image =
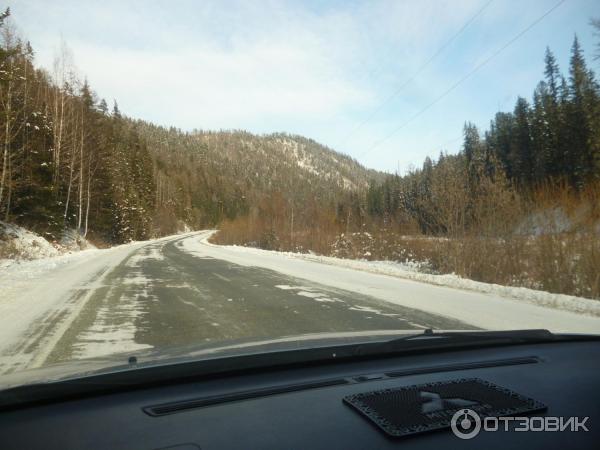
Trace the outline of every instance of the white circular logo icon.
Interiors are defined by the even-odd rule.
[[[478,435],[481,429],[481,420],[478,414],[474,411],[470,409],[463,409],[456,412],[451,419],[451,428],[456,437],[463,439],[471,439]]]

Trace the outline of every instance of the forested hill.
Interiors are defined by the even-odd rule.
[[[156,166],[157,206],[163,226],[166,219],[161,213],[173,209],[177,217],[197,226],[216,224],[222,220],[248,214],[252,209],[264,204],[276,202],[285,203],[285,209],[296,207],[298,212],[311,203],[326,209],[346,201],[350,198],[366,191],[369,182],[374,179],[382,181],[385,177],[382,173],[366,169],[348,156],[333,151],[307,138],[280,133],[259,136],[243,131],[196,131],[188,133],[156,126],[143,121],[136,121],[133,125],[147,143]]]
[[[16,223],[44,234],[49,239],[58,239],[65,229],[75,229],[84,235],[109,244],[171,233],[186,226],[192,228],[214,226],[224,219],[259,212],[261,207],[279,205],[298,210],[333,209],[339,203],[358,196],[366,187],[369,179],[383,179],[381,174],[365,169],[355,161],[303,137],[280,134],[257,136],[243,131],[183,132],[175,128],[163,128],[143,121],[130,119],[121,113],[116,103],[111,107],[94,93],[87,81],[76,78],[66,60],[58,59],[51,74],[35,66],[34,52],[29,43],[16,35],[7,21],[9,10],[1,16],[2,46],[0,53],[0,220]]]

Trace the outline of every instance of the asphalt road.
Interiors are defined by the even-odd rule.
[[[54,345],[43,364],[124,351],[133,353],[138,349],[176,347],[203,343],[282,337],[310,333],[379,330],[460,329],[473,328],[459,321],[392,304],[369,296],[325,286],[258,267],[244,266],[215,258],[193,255],[185,251],[181,237],[169,240],[157,241],[141,247],[131,253],[117,265],[104,273],[99,282],[89,284],[73,294],[74,298],[87,296],[84,306]]]

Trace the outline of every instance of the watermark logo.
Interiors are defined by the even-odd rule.
[[[481,418],[476,412],[470,409],[464,409],[456,412],[451,419],[451,428],[456,437],[463,439],[471,439],[478,435],[481,429]]]
[[[589,431],[586,423],[589,417],[490,417],[481,418],[478,413],[470,409],[459,409],[453,416],[450,424],[454,435],[461,439],[471,439],[478,435],[481,431],[497,431],[501,429],[509,432],[512,423],[514,426],[513,431],[520,432],[537,432],[541,431],[548,432],[559,432],[564,431],[581,432],[585,432]]]

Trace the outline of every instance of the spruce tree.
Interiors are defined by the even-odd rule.
[[[530,122],[530,108],[526,99],[519,97],[515,106],[514,112],[515,124],[510,155],[511,160],[517,177],[520,181],[526,184],[531,184],[533,177],[534,160],[531,131]]]
[[[569,73],[567,114],[567,133],[569,145],[566,157],[567,169],[573,184],[577,187],[581,187],[590,171],[589,163],[592,151],[590,147],[592,135],[591,119],[594,114],[592,109],[595,107],[593,98],[594,82],[592,73],[587,69],[582,50],[576,35],[571,50]]]

